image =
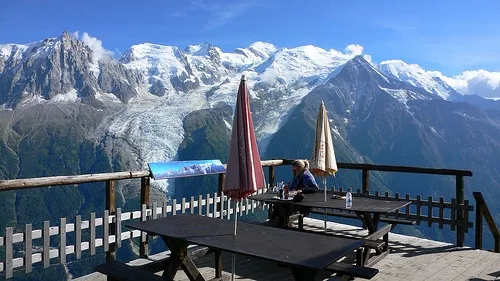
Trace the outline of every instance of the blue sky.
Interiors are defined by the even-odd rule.
[[[376,63],[388,59],[400,59],[410,63],[416,63],[428,70],[438,70],[447,75],[455,75],[465,70],[485,69],[491,71],[500,71],[500,0],[454,1],[421,0],[417,1],[356,1],[310,0],[306,1],[258,0],[237,1],[225,0],[161,1],[157,0],[139,1],[124,0],[118,1],[17,0],[2,2],[2,16],[0,20],[0,43],[26,43],[58,36],[64,31],[86,33],[102,41],[104,48],[114,51],[117,56],[132,45],[147,42],[184,47],[189,44],[196,44],[206,41],[220,47],[225,51],[230,51],[237,47],[246,47],[256,41],[267,41],[279,47],[289,48],[310,44],[324,48],[342,50],[349,44],[360,44]]]

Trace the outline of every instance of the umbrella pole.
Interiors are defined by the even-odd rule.
[[[234,225],[234,234],[236,237],[237,233],[237,217],[238,205],[239,201],[236,201],[235,207],[233,211],[233,213],[234,219],[233,217]],[[231,280],[234,281],[235,279],[235,255],[236,254],[232,253],[232,263],[231,276]]]
[[[237,215],[238,205],[239,201],[236,201],[235,207],[233,211],[234,221],[234,235],[237,235]]]
[[[324,199],[326,203],[327,201],[327,191],[326,176],[323,177],[324,189],[324,194],[325,198]],[[326,208],[324,208],[324,229],[326,233],[327,231],[327,216],[326,212],[327,214]]]

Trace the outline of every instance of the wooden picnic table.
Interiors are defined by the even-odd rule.
[[[318,272],[326,269],[333,263],[362,246],[365,243],[361,240],[326,236],[320,237],[310,233],[289,231],[285,229],[268,227],[261,225],[242,222],[238,222],[236,235],[234,236],[233,221],[191,214],[183,214],[146,221],[136,222],[127,224],[128,227],[146,232],[151,235],[157,235],[161,237],[171,251],[170,261],[166,266],[163,277],[167,280],[173,280],[179,265],[192,280],[205,280],[196,267],[186,252],[189,245],[193,244],[205,246],[217,251],[227,251],[233,253],[241,254],[273,261],[290,268],[295,280],[314,280]],[[215,278],[221,278],[221,265],[220,254],[216,255],[216,267]],[[373,275],[379,271],[372,271]]]
[[[383,237],[383,242],[379,244],[375,243],[369,243],[378,245],[374,248],[382,247],[377,250],[378,258],[371,261],[369,259],[371,249],[367,246],[358,262],[362,265],[369,265],[373,264],[388,254],[388,233],[392,228],[392,224],[379,229],[379,224],[382,214],[390,213],[411,204],[411,201],[404,201],[388,200],[365,197],[353,197],[353,203],[351,208],[346,208],[345,200],[337,197],[332,193],[328,193],[325,201],[325,195],[322,191],[317,193],[305,194],[303,200],[299,202],[295,202],[291,200],[278,199],[274,193],[266,193],[250,196],[249,199],[264,202],[272,205],[281,218],[281,227],[288,227],[290,216],[300,210],[317,209],[344,211],[353,212],[364,224],[368,230],[368,234],[364,239],[370,242],[374,242]],[[302,224],[300,219],[298,228],[302,229]]]

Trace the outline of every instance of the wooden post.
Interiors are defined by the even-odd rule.
[[[44,268],[48,268],[50,265],[50,222],[48,221],[44,221],[43,232],[43,258]]]
[[[60,218],[59,235],[60,242],[59,249],[59,253],[60,263],[62,264],[66,264],[66,218],[62,217],[64,218]]]
[[[274,185],[275,179],[275,166],[269,166],[269,181],[268,183],[271,189]]]
[[[482,214],[482,210],[483,206],[481,201],[476,199],[476,214],[475,233],[475,248],[478,249],[482,249],[482,238],[483,234],[482,229],[482,224],[483,219]]]
[[[370,192],[369,187],[369,172],[368,168],[363,167],[362,170],[362,192],[363,196],[369,196]],[[366,229],[367,227],[364,221],[363,221],[362,225],[363,229]]]
[[[370,191],[369,182],[369,171],[367,168],[363,167],[362,170],[362,191],[363,195],[368,196]]]
[[[109,212],[109,215],[116,215],[116,199],[115,180],[107,180],[106,183],[106,208]],[[114,261],[116,257],[116,240],[120,238],[116,238],[114,243],[109,243],[109,249],[106,253],[106,261]],[[109,235],[116,235],[116,223],[110,221],[109,231]]]
[[[146,210],[150,203],[150,178],[148,177],[142,177],[141,180],[141,203],[140,201],[141,206],[146,205]],[[148,236],[144,233],[145,234],[141,235],[140,242],[139,257],[142,258],[146,258],[148,254]],[[156,212],[156,209],[151,211]],[[151,216],[155,217],[157,216],[153,215]]]
[[[225,179],[225,173],[221,173],[219,174],[218,185],[218,194],[220,195],[222,192]]]
[[[225,173],[220,173],[219,176],[218,186],[218,190],[217,194],[222,197],[223,191],[223,187],[225,179]],[[222,211],[224,209],[222,203],[223,205],[222,199],[217,205],[217,209]],[[216,205],[216,200],[217,196],[215,196],[214,199],[214,209]],[[207,211],[209,207],[208,201],[206,205]],[[221,219],[223,216],[221,212],[221,214]],[[214,213],[214,218],[215,216],[215,211]]]
[[[456,234],[456,242],[458,247],[462,247],[464,246],[465,234],[464,227],[467,227],[467,222],[464,222],[464,210],[460,208],[464,203],[464,185],[463,176],[461,175],[457,175],[456,178],[456,188],[457,210],[457,216],[456,216],[458,224]]]
[[[483,197],[480,192],[472,192],[476,202],[476,238],[475,236],[476,241],[475,246],[482,248],[482,219],[485,219],[490,230],[493,236],[495,245],[494,246],[494,252],[499,253],[500,251],[500,233],[489,210]],[[466,203],[469,200],[465,200]]]
[[[32,224],[26,224],[25,229],[25,238],[24,236],[25,242],[25,257],[24,261],[25,267],[25,272],[28,273],[32,272],[32,249],[33,251],[32,242]]]
[[[5,230],[5,258],[4,267],[5,275],[5,279],[8,279],[13,277],[13,259],[14,255],[13,252],[13,235],[14,231],[12,227],[7,227]]]
[[[275,179],[275,166],[269,166],[269,180],[268,185],[270,189],[268,192],[272,192],[272,189],[274,185]],[[272,215],[273,209],[273,208],[272,204],[269,204],[268,213],[268,218],[270,219]]]

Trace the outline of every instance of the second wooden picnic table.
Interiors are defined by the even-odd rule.
[[[319,193],[305,194],[303,200],[299,202],[295,202],[291,200],[278,199],[275,193],[267,193],[250,196],[249,199],[264,202],[272,205],[281,217],[281,227],[288,227],[290,216],[302,209],[303,210],[315,208],[320,209],[330,209],[340,211],[347,211],[355,213],[358,218],[362,221],[368,230],[368,234],[364,239],[374,242],[383,236],[384,242],[383,249],[378,251],[379,259],[388,254],[388,233],[392,228],[391,224],[379,229],[379,224],[381,215],[393,212],[411,204],[411,201],[402,201],[388,200],[365,197],[354,197],[352,207],[346,207],[345,200],[337,198],[333,193],[329,194],[325,197],[324,193]],[[372,265],[375,261],[369,262],[370,250],[366,249],[361,260],[361,265]],[[299,223],[299,228],[302,229],[302,223]]]

